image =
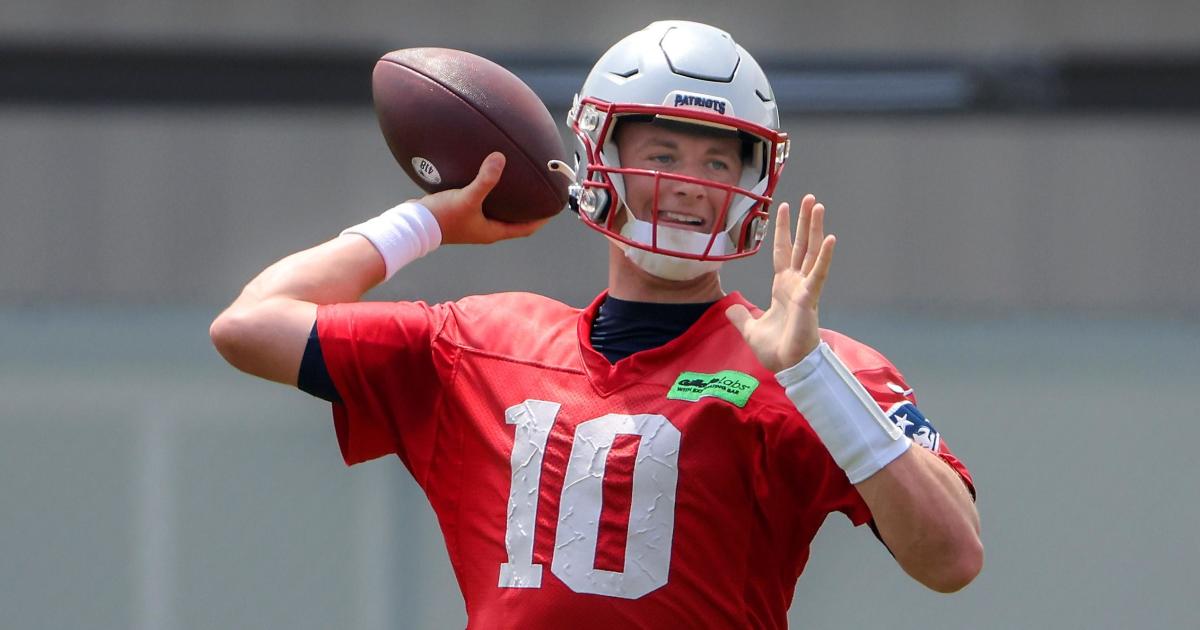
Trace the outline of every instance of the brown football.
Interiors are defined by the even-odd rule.
[[[484,202],[483,212],[490,217],[515,223],[549,217],[564,209],[567,199],[567,179],[546,167],[549,160],[565,160],[565,151],[556,124],[542,101],[524,82],[503,67],[480,56],[457,50],[438,48],[412,48],[388,52],[375,65],[372,81],[374,103],[382,133],[395,159],[416,184],[429,193],[465,186],[474,178],[483,159],[493,151],[502,151],[507,159],[501,179]]]

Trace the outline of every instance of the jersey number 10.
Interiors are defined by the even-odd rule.
[[[580,423],[576,428],[562,489],[551,572],[575,592],[635,599],[667,584],[674,526],[680,431],[660,414],[609,414]],[[515,426],[505,540],[508,560],[500,565],[499,586],[509,588],[541,588],[543,565],[533,563],[534,538],[544,451],[561,404],[531,399],[506,409],[506,422]],[[634,465],[624,571],[611,571],[594,568],[603,498],[604,471],[609,451],[617,435],[641,436]]]

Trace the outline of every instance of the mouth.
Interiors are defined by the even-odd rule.
[[[672,211],[660,210],[658,214],[658,221],[662,224],[672,224],[690,228],[705,227],[706,221],[703,217],[687,213]]]

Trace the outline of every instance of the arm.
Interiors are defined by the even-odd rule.
[[[271,265],[247,284],[236,300],[215,319],[210,328],[210,336],[219,353],[237,369],[269,380],[295,386],[304,349],[315,319],[318,305],[357,301],[368,291],[385,280],[387,269],[384,257],[372,242],[359,234],[344,234],[332,240],[289,256]],[[464,188],[444,191],[419,200],[435,218],[442,243],[484,243],[530,235],[546,222],[511,224],[489,219],[482,214],[482,202],[498,181],[504,165],[503,155],[495,152],[484,161],[474,181]]]
[[[788,204],[781,204],[777,218],[774,247],[774,277],[771,306],[757,320],[741,305],[731,307],[727,313],[765,367],[775,373],[866,502],[883,539],[904,570],[927,587],[942,592],[955,592],[970,583],[981,569],[983,555],[979,532],[979,518],[965,485],[948,464],[924,448],[912,448],[911,442],[894,427],[857,381],[832,355],[819,349],[818,304],[836,241],[823,233],[823,208],[810,194],[803,199],[796,239],[792,242]],[[820,371],[817,379],[807,378]]]
[[[970,583],[982,568],[983,550],[980,538],[980,520],[973,501],[962,479],[945,461],[927,449],[914,445],[873,475],[855,485],[870,509],[881,537],[902,568],[912,577],[933,590],[945,593],[957,591]]]

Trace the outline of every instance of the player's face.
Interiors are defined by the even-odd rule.
[[[668,129],[648,122],[626,122],[618,128],[615,138],[622,167],[644,169],[679,174],[729,185],[737,185],[742,174],[741,141],[735,137],[717,137]],[[713,231],[713,224],[719,217],[727,196],[723,189],[663,178],[658,181],[659,224],[675,228],[706,233]],[[626,202],[639,220],[651,222],[656,183],[653,177],[626,174],[624,178]]]

